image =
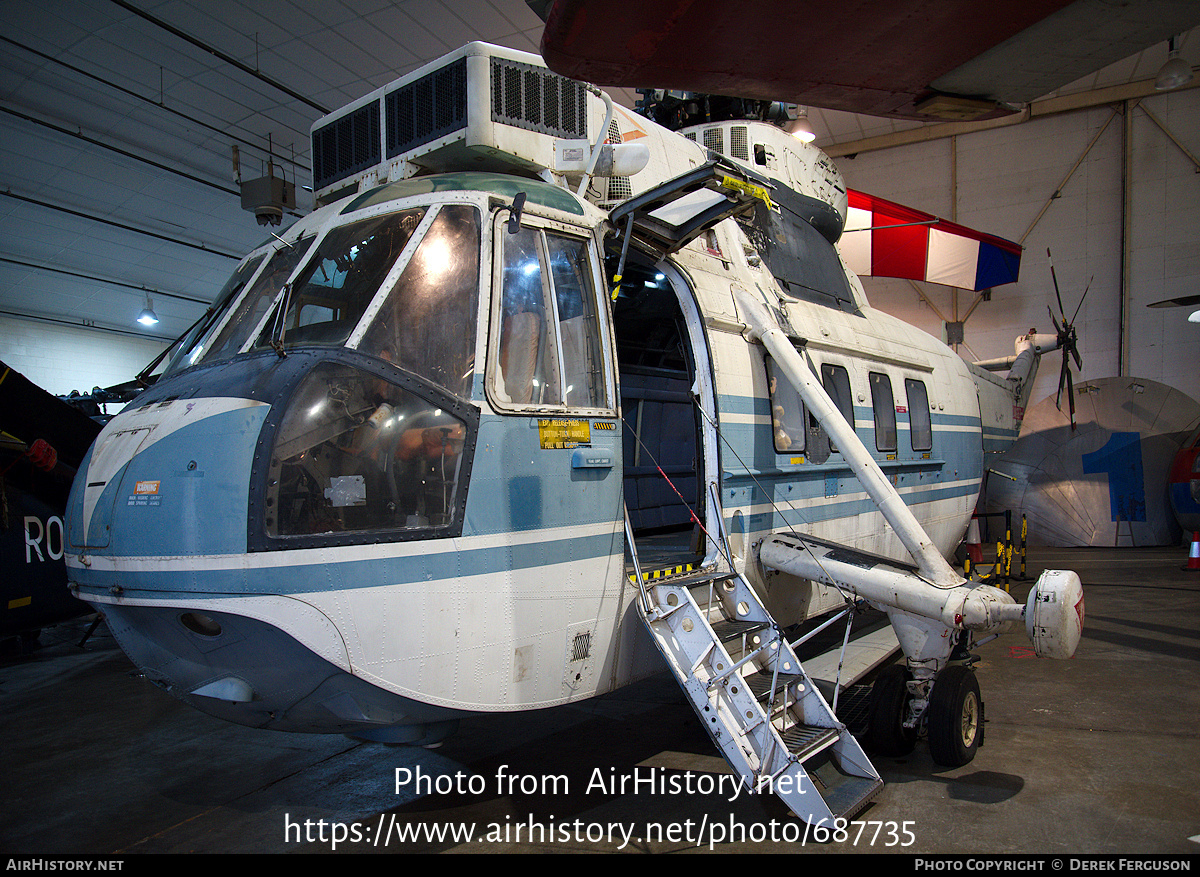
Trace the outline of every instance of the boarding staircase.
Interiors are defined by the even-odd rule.
[[[850,731],[842,724],[807,674],[775,622],[743,577],[720,562],[687,574],[662,577],[641,569],[628,520],[626,533],[639,593],[639,608],[652,637],[714,742],[749,790],[776,794],[796,816],[814,826],[834,827],[839,819],[850,820],[873,800],[884,784]]]

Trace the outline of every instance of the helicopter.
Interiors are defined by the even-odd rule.
[[[149,680],[202,712],[245,726],[417,745],[439,744],[464,716],[553,707],[601,695],[670,667],[720,751],[750,788],[774,792],[809,823],[851,817],[877,797],[883,783],[860,742],[835,713],[840,692],[891,654],[877,640],[842,659],[848,675],[820,681],[807,673],[786,633],[814,620],[823,631],[869,607],[884,612],[904,657],[876,680],[869,743],[878,751],[905,752],[925,733],[939,762],[967,764],[983,740],[983,704],[969,651],[984,638],[1023,624],[1039,656],[1070,657],[1084,619],[1082,584],[1072,571],[1046,571],[1021,604],[1001,589],[965,580],[945,559],[964,538],[991,453],[1014,441],[1040,356],[1058,347],[1055,335],[1020,336],[1006,377],[964,361],[943,343],[872,307],[839,251],[850,198],[833,161],[765,118],[735,117],[672,130],[593,87],[549,71],[535,55],[474,42],[318,120],[312,127],[315,211],[271,236],[240,263],[206,315],[179,340],[159,378],[105,426],[79,469],[66,510],[66,564],[73,594],[103,612],[115,639]]]

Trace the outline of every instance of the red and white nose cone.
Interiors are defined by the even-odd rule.
[[[1026,628],[1038,657],[1069,658],[1073,656],[1081,637],[1085,611],[1083,589],[1078,575],[1071,571],[1047,570],[1042,574],[1034,588],[1030,591],[1026,606]]]

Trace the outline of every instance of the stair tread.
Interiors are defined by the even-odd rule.
[[[825,749],[817,761],[806,766],[809,775],[817,784],[822,798],[832,813],[842,818],[850,819],[859,813],[878,796],[884,786],[882,778],[850,774],[840,769],[830,755],[831,750]]]
[[[744,677],[747,687],[760,702],[768,699],[772,691],[772,683],[774,680],[777,688],[780,692],[793,683],[804,679],[804,675],[780,671],[776,680],[773,670],[765,669]]]
[[[846,781],[826,790],[821,796],[832,813],[845,819],[853,818],[875,799],[882,790],[884,785],[882,779],[866,777],[846,777]]]
[[[822,749],[837,739],[840,734],[840,728],[828,728],[804,725],[793,725],[782,732],[781,736],[789,751],[797,755],[802,761],[809,754]]]
[[[727,621],[713,622],[712,627],[721,642],[727,642],[750,633],[769,628],[770,624],[765,621]]]

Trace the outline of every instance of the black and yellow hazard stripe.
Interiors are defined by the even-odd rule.
[[[696,571],[696,567],[690,563],[642,573],[642,581],[647,582],[655,581],[685,575]],[[630,582],[636,584],[636,575],[629,575]]]

